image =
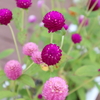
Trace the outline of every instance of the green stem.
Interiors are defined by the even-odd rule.
[[[95,77],[92,78],[84,83],[77,87],[71,91],[70,91],[68,95],[69,95],[76,91],[82,87],[86,84],[92,81],[92,79],[93,81]]]
[[[74,44],[72,42],[70,46],[70,47],[67,53],[68,56],[70,52],[71,51]]]
[[[31,100],[31,97],[32,99],[30,92],[26,86],[26,89],[27,93]]]
[[[18,58],[19,62],[21,63],[20,53],[19,52],[16,40],[13,29],[12,28],[9,23],[8,25],[11,31],[13,39],[15,46]]]
[[[60,49],[62,49],[62,48],[64,41],[64,34],[62,37]]]
[[[22,72],[24,73],[35,63],[33,62]]]
[[[53,33],[51,33],[50,32],[51,36],[50,39],[51,37],[50,41],[52,44],[53,40]]]
[[[51,0],[51,6],[53,10],[54,8],[54,0]]]

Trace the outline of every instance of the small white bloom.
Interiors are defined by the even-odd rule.
[[[3,84],[2,87],[5,88],[7,87],[6,84]]]
[[[8,86],[10,85],[9,81],[5,81],[5,85]]]
[[[100,51],[98,47],[95,47],[94,50],[97,54],[100,54]]]
[[[26,68],[26,64],[24,64],[23,66],[22,64],[22,69],[25,70]]]
[[[77,31],[78,27],[76,24],[70,24],[68,30],[68,32],[73,32]]]
[[[81,45],[76,45],[77,50],[78,49],[81,49]]]
[[[45,26],[44,25],[44,23],[42,22],[38,25],[41,27]]]

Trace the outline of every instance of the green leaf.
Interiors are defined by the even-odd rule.
[[[6,77],[6,75],[5,75],[1,77],[0,78],[0,84],[9,79]]]
[[[84,9],[76,7],[71,7],[68,9],[79,14],[84,15],[85,13]]]
[[[92,62],[95,62],[96,60],[96,56],[97,56],[95,52],[93,50],[89,52],[89,57]]]
[[[29,76],[25,74],[24,74],[18,78],[18,82],[19,81],[25,84],[34,88],[35,86],[35,84],[32,78]]]
[[[77,90],[77,95],[78,93],[79,100],[86,100],[86,96],[85,89],[83,88],[81,88]]]
[[[14,49],[9,49],[5,50],[1,52],[0,53],[0,59],[6,58],[7,56],[11,55],[14,51]]]
[[[14,8],[13,11],[13,18],[15,25],[18,30],[21,30],[22,22],[22,16],[21,9],[17,8]]]
[[[25,30],[22,31],[17,34],[17,36],[19,43],[23,45],[25,43],[27,35],[27,31]]]
[[[16,93],[6,90],[2,90],[1,92],[0,90],[0,99],[7,98],[8,97],[12,97],[16,95]]]
[[[0,73],[0,77],[4,75],[5,75],[4,70],[1,70]]]
[[[92,65],[87,65],[83,66],[76,70],[75,74],[79,76],[95,76],[99,74],[98,70],[100,67],[99,65],[97,65],[93,64],[95,65],[90,64]]]

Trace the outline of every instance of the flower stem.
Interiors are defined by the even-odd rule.
[[[8,24],[9,27],[11,31],[13,39],[15,46],[18,58],[19,62],[21,63],[20,53],[19,52],[16,40],[13,29],[12,28],[10,24]]]
[[[23,73],[25,73],[34,63],[33,61],[26,69],[26,71],[25,69]]]
[[[53,10],[54,8],[54,0],[51,0],[51,6]]]
[[[67,53],[67,56],[69,54],[72,49],[72,48],[74,44],[72,43],[71,43],[70,47]]]
[[[64,41],[64,34],[62,37],[60,49],[62,49],[62,48]]]
[[[53,40],[53,33],[51,33],[51,39],[50,41],[52,44]]]
[[[68,95],[69,95],[76,91],[82,87],[86,84],[92,81],[92,79],[93,81],[95,77],[92,78],[84,83],[77,87],[71,91],[70,91]]]
[[[24,27],[24,10],[22,8],[22,27],[21,31],[23,31]]]

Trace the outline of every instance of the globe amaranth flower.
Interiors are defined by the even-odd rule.
[[[5,9],[0,9],[0,24],[5,25],[7,25],[9,22],[10,24],[10,22],[12,19],[12,13],[9,9],[3,8]]]
[[[51,32],[55,32],[62,29],[62,28],[65,24],[65,20],[64,17],[60,12],[56,11],[51,11],[47,13],[44,17],[42,21],[43,21],[44,25],[44,27],[46,27],[47,28],[49,33]]]
[[[23,47],[23,54],[30,56],[32,56],[32,53],[36,52],[37,50],[38,52],[38,47],[35,43],[31,42],[26,43]]]
[[[61,52],[63,51],[59,48],[60,47],[55,44],[49,44],[47,45],[43,48],[42,52],[41,56],[42,54],[41,58],[42,56],[42,61],[48,65],[54,65],[60,61],[62,54]]]
[[[80,34],[75,33],[74,35],[73,33],[71,38],[74,43],[74,44],[79,43],[82,41],[82,38]]]
[[[84,19],[84,15],[80,15],[79,18],[78,22],[80,23],[78,24],[84,23],[82,24],[84,25],[82,26],[88,26],[89,22],[89,20],[87,19],[84,21]],[[83,23],[83,21],[85,22]]]
[[[65,81],[66,80],[61,79],[63,78],[58,77],[55,77],[51,78],[47,81],[46,82],[44,85],[42,93],[42,97],[43,96],[45,100],[65,100],[65,99],[68,94],[68,86]]]
[[[18,61],[14,60],[11,60],[7,62],[4,68],[4,71],[7,77],[12,80],[15,80],[20,77],[22,73],[22,69],[21,65]]]
[[[31,59],[35,62],[33,63],[39,64],[43,63],[41,56],[41,52],[37,51],[33,53]]]
[[[39,94],[38,97],[38,99],[42,99],[42,94]]]
[[[97,2],[94,7],[92,11],[95,11],[99,9],[100,7],[100,0],[89,0],[88,3],[89,7],[88,10],[90,10],[94,4],[96,2]]]
[[[63,26],[65,30],[69,30],[68,29],[69,26],[66,24]]]
[[[32,2],[31,0],[17,0],[16,3],[17,3],[17,7],[25,9],[27,9],[31,6]]]
[[[44,3],[44,0],[38,0],[37,5],[40,9]]]
[[[35,15],[30,15],[28,19],[29,24],[30,23],[32,23],[36,22],[37,19]]]

